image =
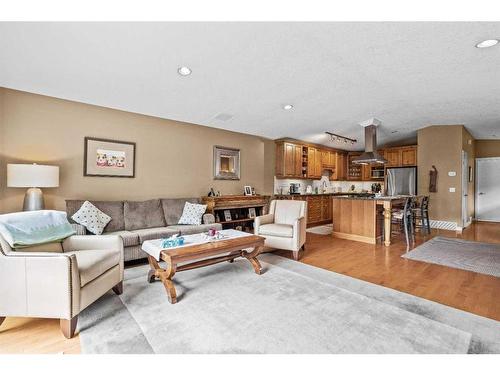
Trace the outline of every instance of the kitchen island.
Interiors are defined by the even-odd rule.
[[[384,233],[384,245],[388,247],[391,243],[391,231],[392,209],[395,205],[405,204],[406,196],[359,197],[355,196],[337,195],[332,197],[332,215],[333,229],[332,236],[334,237],[374,244],[382,237],[382,233]]]
[[[335,193],[302,194],[279,194],[274,196],[273,199],[303,200],[307,202],[307,227],[317,226],[324,224],[330,224],[332,221],[332,198],[335,196],[345,196],[349,194],[353,196],[366,196],[368,193],[356,193],[352,192],[346,193],[335,192]]]

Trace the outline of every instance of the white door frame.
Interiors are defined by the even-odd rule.
[[[462,150],[462,171],[461,192],[462,196],[461,197],[461,206],[462,228],[465,228],[471,224],[471,221],[468,214],[468,153],[464,150]]]
[[[484,158],[476,158],[475,161],[475,173],[474,171],[475,177],[475,216],[477,220],[477,214],[478,200],[480,192],[478,188],[478,183],[479,179],[478,172],[479,168],[478,167],[478,163],[482,160],[500,160],[500,157],[488,157]],[[494,221],[492,220],[488,220],[482,219],[479,221]]]

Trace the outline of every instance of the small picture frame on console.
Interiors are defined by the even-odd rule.
[[[249,196],[253,195],[253,191],[251,186],[244,186],[244,194],[245,196]]]

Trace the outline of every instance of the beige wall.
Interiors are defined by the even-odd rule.
[[[467,150],[469,158],[469,164],[474,166],[474,140],[470,146],[467,141],[473,138],[462,125],[435,125],[418,130],[418,193],[430,196],[429,214],[431,219],[438,220],[456,222],[458,226],[462,225],[461,213],[462,179],[461,150]],[[433,164],[438,169],[437,193],[429,193],[429,174]],[[470,182],[468,187],[469,195],[469,210],[470,216],[474,216],[474,182]],[[456,172],[456,176],[452,177],[447,174],[451,171]],[[456,193],[449,192],[450,187],[455,187]]]
[[[477,140],[476,143],[476,157],[478,158],[493,157],[500,157],[500,140]]]
[[[0,88],[1,109],[0,124],[0,209],[6,213],[21,208],[25,189],[7,188],[4,183],[6,176],[6,163],[42,163],[60,165],[60,188],[44,189],[47,208],[64,209],[64,198],[79,198],[111,200],[138,200],[159,197],[186,197],[206,195],[211,186],[225,194],[241,194],[244,185],[253,185],[258,193],[272,193],[274,170],[274,142],[254,136],[136,114],[12,90]],[[136,178],[83,177],[83,144],[85,136],[89,136],[136,142]],[[213,181],[213,163],[212,152],[214,144],[241,149],[241,181]]]

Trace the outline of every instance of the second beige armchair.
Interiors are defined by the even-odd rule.
[[[295,260],[299,260],[301,251],[303,251],[306,237],[307,202],[295,200],[273,200],[270,204],[269,214],[260,216],[255,219],[254,230],[255,234],[259,235],[266,238],[265,245],[272,248],[292,251]]]

